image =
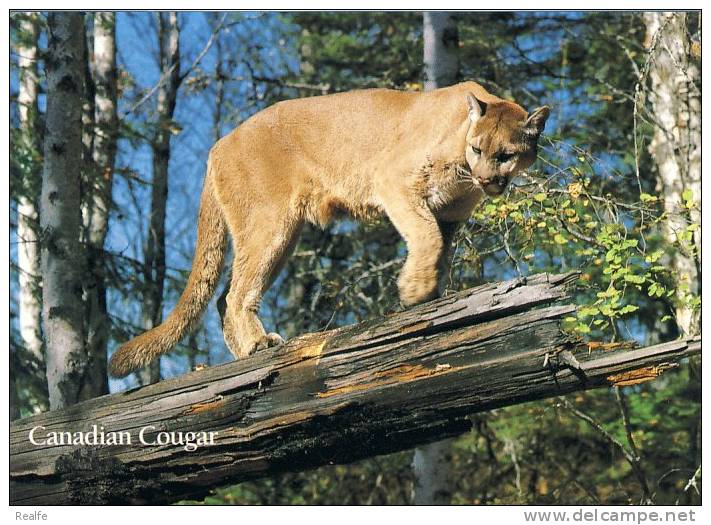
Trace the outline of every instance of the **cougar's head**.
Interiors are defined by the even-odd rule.
[[[531,165],[536,159],[538,138],[543,130],[550,111],[548,105],[539,108],[529,115],[523,108],[512,102],[504,101],[487,104],[468,94],[467,99],[470,124],[466,139],[466,148],[465,157],[475,182],[480,184],[486,194],[492,196],[500,195],[517,174]]]

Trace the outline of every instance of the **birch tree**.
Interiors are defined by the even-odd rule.
[[[31,169],[25,175],[25,190],[17,198],[17,209],[18,264],[19,274],[19,315],[20,333],[24,347],[39,364],[44,363],[43,347],[41,333],[41,299],[40,284],[41,268],[39,242],[37,233],[39,216],[35,197],[40,185],[40,174]],[[38,98],[39,82],[37,64],[37,52],[39,32],[37,13],[26,13],[19,22],[21,34],[17,45],[18,63],[20,70],[19,78],[18,107],[23,146],[32,155],[38,154],[41,148],[38,132]]]
[[[108,331],[110,323],[107,315],[104,246],[109,224],[109,215],[112,204],[113,173],[117,146],[117,87],[115,13],[109,12],[94,13],[93,36],[93,85],[91,158],[87,162],[87,189],[82,208],[84,239],[87,246],[87,258],[88,276],[84,292],[86,311],[86,341],[87,351],[92,360],[92,379],[97,396],[108,391],[106,370]]]
[[[88,369],[88,358],[84,347],[82,285],[84,263],[80,240],[80,167],[82,163],[82,139],[81,132],[83,87],[84,27],[83,14],[78,12],[50,12],[48,16],[48,46],[46,62],[47,86],[46,125],[44,143],[44,165],[42,181],[40,223],[42,235],[43,319],[46,342],[46,362],[50,407],[55,410],[88,397],[83,387]]]
[[[424,65],[424,90],[430,90],[456,83],[459,72],[458,49],[459,42],[457,25],[452,13],[446,12],[424,12],[423,17]]]
[[[142,322],[144,330],[148,330],[161,323],[162,317],[163,296],[166,268],[165,231],[166,208],[168,193],[168,172],[170,156],[170,139],[173,128],[173,116],[181,80],[180,71],[180,35],[177,12],[158,13],[158,30],[160,65],[160,82],[157,92],[157,120],[156,129],[151,146],[153,157],[152,165],[153,175],[151,199],[151,209],[144,253],[144,286]],[[140,378],[144,384],[160,381],[160,359],[141,372]]]
[[[456,83],[459,69],[458,54],[458,33],[456,21],[450,12],[424,12],[423,17],[424,65],[424,87],[426,91],[443,87]],[[415,482],[413,490],[413,503],[420,505],[428,505],[449,504],[452,492],[450,471],[451,467],[451,454],[452,440],[448,439],[416,448],[414,453],[412,466],[415,476]]]
[[[658,168],[658,185],[667,217],[664,226],[664,234],[670,246],[675,246],[672,263],[679,280],[676,297],[676,321],[681,334],[690,335],[699,331],[699,309],[694,297],[700,298],[701,231],[700,227],[701,171],[701,130],[700,73],[691,53],[692,44],[687,28],[687,13],[649,12],[643,16],[646,25],[650,83],[648,97],[656,122],[649,150]]]

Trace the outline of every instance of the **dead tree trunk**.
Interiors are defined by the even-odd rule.
[[[334,463],[342,463],[409,448],[466,432],[471,424],[466,416],[479,411],[612,384],[625,385],[652,378],[681,358],[700,352],[700,340],[680,341],[634,350],[623,347],[594,349],[561,332],[559,322],[574,306],[550,304],[565,299],[575,275],[554,276],[542,274],[530,278],[525,286],[513,281],[483,285],[391,316],[327,332],[303,335],[280,347],[265,350],[249,358],[127,392],[101,397],[61,410],[22,419],[11,424],[10,501],[15,504],[167,503],[190,498],[201,498],[215,488],[284,471],[296,471]],[[190,452],[178,440],[188,432],[212,432],[212,441]],[[51,432],[83,436],[84,444],[51,445]],[[177,443],[154,444],[170,437]],[[104,445],[94,443],[103,435]]]

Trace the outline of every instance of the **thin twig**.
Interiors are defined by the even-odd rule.
[[[642,464],[640,455],[632,433],[632,429],[630,420],[629,411],[625,395],[621,387],[615,387],[615,393],[622,419],[628,443],[633,454],[637,465],[637,471],[645,494],[645,498],[652,502],[652,497],[646,477],[645,471]]]
[[[647,483],[646,477],[642,471],[640,471],[640,467],[634,455],[619,441],[606,430],[596,421],[592,417],[576,408],[566,399],[561,397],[559,400],[567,410],[580,419],[586,422],[610,443],[620,450],[620,451],[631,466],[641,485],[643,492],[643,503],[648,504],[653,504]]]
[[[700,464],[690,479],[689,479],[682,492],[682,495],[686,494],[690,488],[693,488],[697,494],[700,494],[697,483],[697,479],[700,477],[701,471],[701,466]],[[679,498],[677,498],[674,505],[679,505]]]
[[[225,13],[219,23],[212,32],[207,42],[188,69],[178,77],[180,84],[198,65],[207,53],[214,43],[220,32],[224,27],[224,21],[227,13]],[[138,101],[120,116],[119,120],[123,120],[137,109],[153,96],[158,89],[163,85],[173,72],[178,63],[174,63],[160,78],[156,84]]]

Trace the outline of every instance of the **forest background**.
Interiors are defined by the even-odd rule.
[[[647,345],[700,332],[701,21],[699,12],[541,12],[441,13],[391,12],[220,12],[11,13],[10,318],[11,415],[16,418],[178,375],[203,364],[210,366],[229,361],[216,309],[211,305],[201,327],[158,365],[119,382],[107,379],[105,358],[122,342],[161,321],[182,291],[191,265],[197,211],[207,155],[212,144],[257,111],[277,101],[371,87],[421,90],[473,79],[500,97],[514,99],[529,110],[547,103],[553,110],[540,144],[538,161],[504,196],[484,202],[458,234],[448,291],[542,271],[581,271],[578,313],[566,320],[566,329],[595,341],[633,340]],[[599,390],[472,415],[474,430],[437,448],[448,467],[439,501],[453,503],[538,504],[699,503],[701,482],[700,361],[693,360],[653,382],[625,389]],[[405,254],[404,244],[386,219],[363,223],[343,221],[323,230],[308,227],[283,273],[266,296],[261,314],[267,328],[289,337],[383,315],[398,308],[396,278]],[[205,503],[407,504],[417,498],[418,485],[409,451],[354,463],[283,475],[219,490]],[[57,323],[50,313],[61,307],[68,323]],[[74,90],[56,82],[68,70]],[[77,110],[59,116],[57,102]]]

